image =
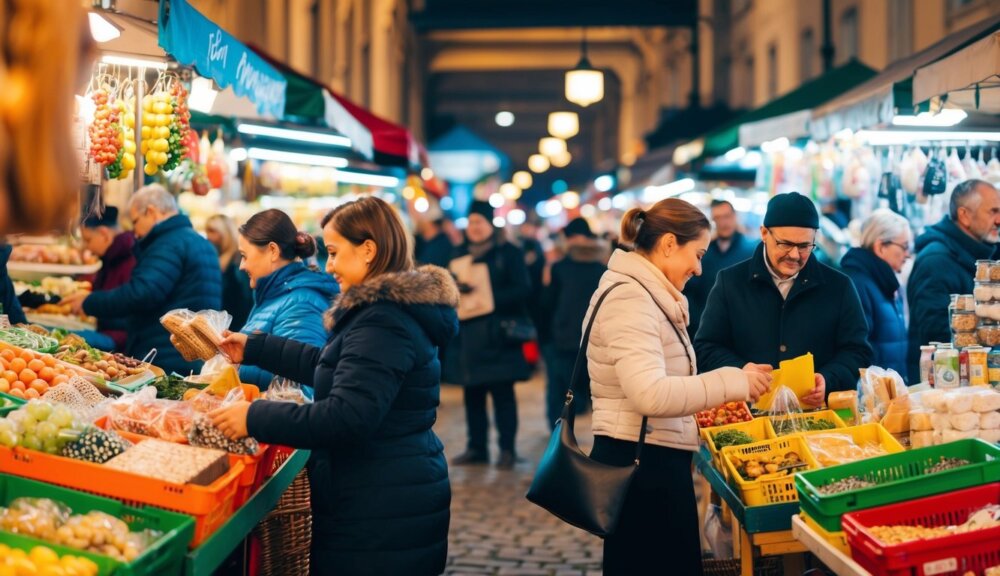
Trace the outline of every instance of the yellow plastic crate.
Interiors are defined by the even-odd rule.
[[[722,473],[724,478],[728,479],[728,470],[721,460],[720,450],[716,445],[712,436],[727,430],[737,430],[745,432],[756,441],[762,441],[771,438],[768,424],[765,418],[756,418],[749,421],[726,425],[704,428],[700,429],[700,434],[704,442],[707,446],[712,457],[714,466]]]
[[[846,533],[842,530],[833,532],[826,530],[812,519],[806,512],[800,509],[799,516],[805,523],[809,527],[822,537],[832,546],[849,557],[851,556],[850,548],[847,541]]]
[[[769,427],[770,438],[777,438],[783,436],[778,434],[774,424],[776,422],[782,423],[789,421],[813,419],[824,420],[832,422],[835,428],[845,428],[847,424],[832,410],[821,410],[819,411],[791,414],[787,416],[771,416],[767,418]],[[797,429],[791,433],[799,433]]]
[[[882,448],[886,454],[903,452],[904,448],[896,438],[891,434],[879,423],[871,423],[840,429],[805,432],[801,435],[806,438],[808,448],[808,437],[826,434],[837,434],[850,436],[856,445],[876,444]],[[811,454],[821,466],[826,467],[822,462],[817,454],[810,448]],[[847,462],[830,463],[830,466],[842,464]],[[877,457],[885,454],[877,454],[864,458]]]
[[[757,506],[798,501],[798,494],[793,478],[795,473],[819,467],[806,445],[801,435],[789,435],[746,445],[722,448],[721,457],[729,473],[729,481],[740,493],[742,499],[747,506]],[[745,480],[739,473],[730,456],[736,455],[743,459],[754,456],[762,457],[781,456],[791,451],[796,452],[802,461],[806,463],[806,467],[798,468],[785,475],[776,475],[766,474],[756,480]]]

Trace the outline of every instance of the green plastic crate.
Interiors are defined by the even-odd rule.
[[[841,531],[841,516],[845,513],[943,493],[996,481],[1000,476],[1000,447],[978,439],[970,439],[887,455],[823,469],[802,472],[794,475],[801,509],[828,532]],[[824,495],[817,491],[819,487],[852,476],[875,482],[877,486],[838,494]],[[939,461],[941,457],[965,459],[973,463],[967,466],[933,474],[925,474],[924,470]]]
[[[98,576],[113,576],[122,565],[121,563],[108,557],[68,547],[53,544],[34,538],[0,531],[0,543],[12,548],[22,549],[26,552],[37,546],[44,546],[54,551],[61,557],[69,555],[86,558],[94,562],[98,567]]]
[[[0,404],[0,417],[5,417],[10,413],[16,410],[25,404],[26,401],[10,395],[2,393],[0,393],[0,400],[3,400]]]
[[[65,504],[76,514],[85,514],[91,511],[101,511],[124,520],[132,530],[153,529],[162,533],[161,537],[133,562],[126,564],[117,563],[109,558],[103,559],[116,565],[109,574],[116,576],[135,576],[151,574],[163,575],[180,574],[188,545],[194,534],[194,520],[188,516],[150,507],[139,508],[127,506],[117,501],[44,483],[8,475],[0,474],[0,505],[6,506],[13,500],[20,497],[47,498]],[[50,545],[44,541],[26,538],[38,545]],[[0,532],[0,541],[6,541],[8,534]],[[93,557],[78,550],[72,550],[71,553]]]

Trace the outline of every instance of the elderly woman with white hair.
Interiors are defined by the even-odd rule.
[[[859,295],[869,328],[868,339],[875,352],[874,364],[880,367],[894,370],[906,380],[908,336],[905,322],[902,292],[897,274],[901,272],[906,261],[912,254],[912,232],[908,222],[905,218],[889,210],[876,210],[862,223],[861,246],[848,251],[841,261],[842,270],[852,279]]]
[[[114,289],[95,292],[89,295],[73,295],[65,299],[74,309],[99,318],[127,317],[127,334],[126,353],[141,359],[154,347],[158,352],[154,363],[168,372],[184,374],[200,368],[199,364],[186,362],[170,343],[169,334],[160,324],[159,318],[172,309],[181,308],[200,310],[221,308],[221,275],[217,252],[211,244],[194,230],[189,219],[180,213],[175,200],[161,185],[153,184],[141,189],[133,195],[128,206],[128,216],[137,239],[135,267],[128,282]]]

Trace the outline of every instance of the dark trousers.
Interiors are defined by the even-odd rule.
[[[554,429],[556,421],[560,418],[565,401],[566,393],[570,386],[578,352],[574,350],[560,350],[549,344],[544,350],[547,381],[546,416],[550,429]],[[574,399],[573,403],[577,414],[581,414],[589,408],[591,400],[589,380],[589,376],[583,379],[581,384],[573,387]]]
[[[700,576],[702,572],[700,535],[691,468],[692,452],[651,445],[647,443],[643,448],[640,465],[626,496],[616,532],[604,540],[603,572],[605,576],[648,574],[675,574],[679,576]],[[631,465],[635,459],[636,443],[614,439],[604,436],[596,436],[591,457],[598,462],[621,466]],[[669,554],[664,553],[665,547],[670,550]]]
[[[513,381],[475,386],[464,387],[464,400],[468,431],[468,451],[488,454],[487,446],[489,422],[487,412],[487,395],[493,396],[494,416],[499,437],[499,446],[502,451],[515,451],[515,439],[518,425],[517,408]]]

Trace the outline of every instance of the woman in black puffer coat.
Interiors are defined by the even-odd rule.
[[[235,362],[242,361],[315,388],[315,403],[306,405],[261,401],[224,408],[211,414],[217,426],[233,439],[250,435],[260,441],[313,450],[309,466],[313,516],[312,570],[313,574],[363,575],[438,575],[445,570],[451,489],[442,444],[432,430],[439,401],[440,369],[437,350],[457,333],[458,290],[448,271],[430,265],[414,270],[405,230],[391,206],[371,197],[339,206],[323,220],[324,238],[329,255],[327,270],[340,282],[342,293],[326,316],[331,335],[324,348],[264,334],[229,334],[220,347]]]

